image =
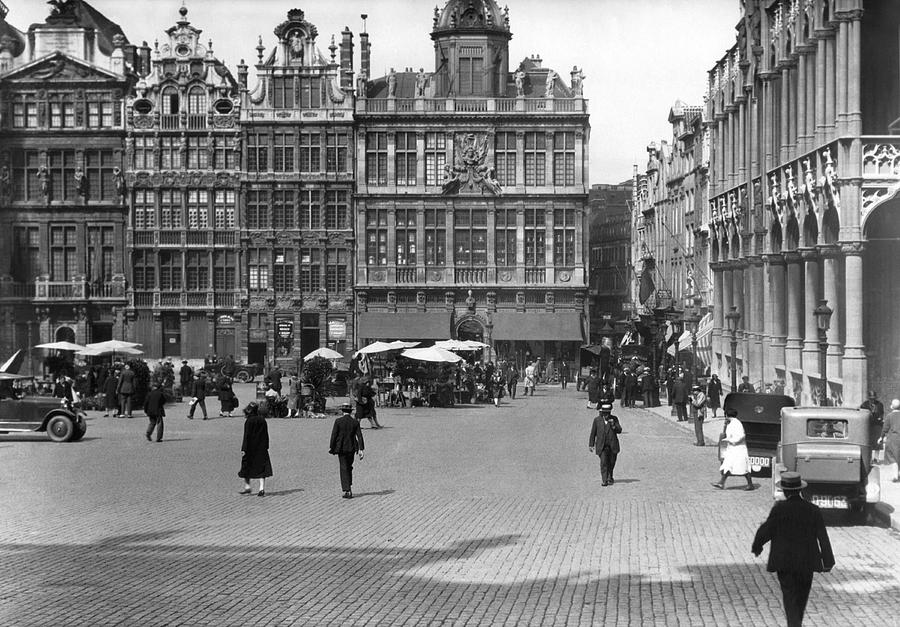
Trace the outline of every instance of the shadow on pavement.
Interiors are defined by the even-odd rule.
[[[375,492],[370,492],[354,493],[353,495],[354,499],[370,496],[385,496],[393,494],[396,492],[393,488]]]
[[[305,491],[303,488],[297,488],[293,489],[273,491],[266,491],[266,496],[286,496],[297,493],[301,493]]]

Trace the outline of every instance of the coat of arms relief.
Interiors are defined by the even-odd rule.
[[[480,193],[486,191],[493,195],[498,196],[502,195],[502,189],[495,176],[494,168],[487,163],[489,144],[489,137],[485,134],[466,133],[455,136],[453,162],[445,166],[445,176],[442,186],[442,195],[454,195],[462,193]]]

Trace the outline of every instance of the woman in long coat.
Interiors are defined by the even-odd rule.
[[[747,482],[746,490],[754,490],[749,462],[749,455],[745,439],[745,432],[741,421],[737,419],[737,412],[729,409],[726,413],[725,430],[721,438],[727,443],[720,469],[721,477],[719,481],[711,485],[718,489],[723,489],[727,477],[733,475],[744,475]]]
[[[894,399],[891,403],[891,412],[885,417],[882,431],[881,440],[884,444],[885,456],[884,463],[893,463],[897,464],[896,476],[891,480],[894,482],[900,482],[900,400]]]
[[[722,392],[721,383],[717,375],[713,374],[707,385],[706,393],[708,406],[712,411],[712,417],[715,418],[717,410],[720,408],[720,399]]]
[[[234,395],[231,379],[227,376],[223,375],[218,382],[217,389],[217,395],[221,405],[220,412],[220,416],[232,417],[232,411]]]
[[[243,410],[246,417],[242,446],[242,457],[240,470],[238,474],[245,482],[240,494],[251,494],[250,479],[260,479],[260,485],[257,496],[265,496],[265,479],[273,475],[272,468],[268,451],[269,445],[269,440],[266,420],[257,403],[252,402]]]

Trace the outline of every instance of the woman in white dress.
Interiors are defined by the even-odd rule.
[[[733,475],[745,477],[747,482],[746,490],[753,490],[755,486],[752,481],[749,460],[749,456],[745,438],[745,433],[742,423],[737,418],[736,410],[729,409],[726,413],[725,431],[721,439],[727,444],[723,455],[723,459],[720,469],[721,477],[719,481],[711,484],[717,489],[723,490],[727,477]]]

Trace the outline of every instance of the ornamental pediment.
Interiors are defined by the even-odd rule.
[[[123,77],[75,58],[70,57],[58,52],[11,71],[3,76],[4,81],[23,82],[39,81],[43,84],[57,82],[99,82],[122,81]]]

